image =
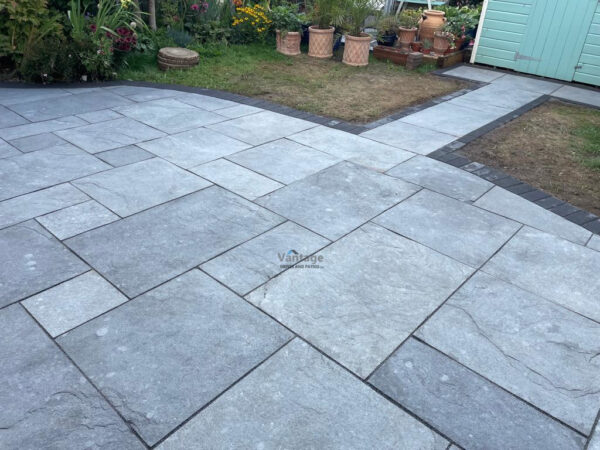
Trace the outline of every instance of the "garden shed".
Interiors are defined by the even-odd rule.
[[[471,62],[511,69],[520,72],[569,81],[573,81],[600,86],[600,2],[596,0],[485,0]]]

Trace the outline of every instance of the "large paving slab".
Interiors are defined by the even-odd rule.
[[[135,145],[131,145],[94,154],[95,156],[115,167],[118,167],[149,159],[155,156],[155,155]]]
[[[315,345],[337,361],[362,377],[366,377],[444,301],[471,273],[473,269],[378,226],[367,224],[318,253],[322,258],[320,269],[292,269],[275,278],[246,296],[248,300]]]
[[[58,147],[48,150],[42,150],[0,160],[0,201],[21,195],[108,169],[110,166],[85,152],[69,145]]]
[[[0,447],[4,449],[34,450],[39,449],[69,449],[98,448],[115,450],[144,449],[143,445],[134,435],[125,423],[51,340],[44,333],[19,305],[15,305],[0,311],[0,362],[0,377],[2,381],[0,388],[0,429]]]
[[[486,262],[520,227],[518,223],[451,198],[427,190],[423,190],[374,219],[374,222],[378,224],[471,266],[478,267]]]
[[[587,450],[600,450],[600,425],[597,424],[594,432],[590,440],[588,445]]]
[[[398,120],[386,124],[375,128],[361,134],[360,136],[415,153],[426,155],[456,140],[456,136],[439,132],[402,122]]]
[[[259,145],[271,141],[285,137],[316,126],[314,123],[299,119],[268,111],[265,111],[260,113],[242,117],[208,126],[209,128],[226,135],[252,145]]]
[[[140,147],[171,162],[184,168],[190,168],[249,148],[250,145],[217,132],[206,128],[199,128],[139,144]]]
[[[74,181],[73,184],[112,211],[124,217],[204,188],[211,184],[207,181],[158,158],[151,159],[113,169]]]
[[[175,133],[227,120],[226,117],[194,107],[171,98],[166,98],[132,105],[116,109],[119,113],[162,131],[169,133]]]
[[[499,86],[510,89],[521,90],[527,90],[543,94],[551,94],[563,86],[561,83],[544,80],[534,77],[521,76],[509,74],[506,75],[497,79],[492,81],[493,85]]]
[[[552,93],[552,96],[561,99],[585,104],[600,108],[600,92],[593,90],[580,88],[572,86],[563,86],[557,90]]]
[[[59,239],[62,240],[92,229],[109,223],[119,219],[118,216],[95,201],[91,200],[38,217],[35,219]]]
[[[258,199],[258,203],[332,240],[336,239],[358,227],[372,218],[416,192],[418,187],[394,178],[383,175],[366,168],[347,162],[341,162],[320,172],[293,183],[273,193]]]
[[[389,169],[398,164],[411,158],[414,154],[410,152],[387,145],[342,131],[323,126],[319,126],[291,136],[288,138],[339,158],[369,167],[377,170],[384,171]]]
[[[166,89],[135,86],[116,86],[107,88],[106,90],[119,95],[126,97],[131,100],[138,102],[144,102],[181,95],[180,91]]]
[[[106,109],[102,110],[94,111],[88,113],[78,114],[77,117],[81,118],[91,123],[97,123],[115,119],[124,117],[120,114],[110,109]]]
[[[5,107],[0,106],[0,128],[6,128],[29,123],[29,121],[23,117],[19,115]]]
[[[397,449],[407,448],[441,450],[447,448],[447,441],[427,427],[371,390],[304,342],[295,339],[180,429],[158,447],[162,450],[201,448],[258,448],[262,449],[303,448],[335,449],[358,448]]]
[[[218,114],[230,118],[236,118],[264,111],[263,109],[255,107],[248,105],[240,104],[238,105],[232,106],[220,109],[215,110]]]
[[[473,277],[436,312],[416,333],[418,337],[478,373],[587,435],[591,432],[600,404],[600,374],[595,359],[600,353],[600,325],[551,302],[505,282],[480,272]]]
[[[445,163],[421,156],[416,156],[408,161],[397,166],[387,172],[388,175],[399,178],[462,201],[474,201],[494,186],[493,184],[483,179],[465,171]]]
[[[56,132],[61,137],[66,140],[91,153],[96,153],[162,137],[164,133],[134,120],[129,118],[123,118]]]
[[[470,108],[481,111],[493,110],[495,108],[504,108],[504,114],[508,114],[513,110],[517,109],[539,98],[542,94],[535,92],[509,88],[492,84],[455,98],[448,103],[454,104]]]
[[[230,101],[209,96],[199,94],[185,93],[179,93],[177,100],[196,107],[201,108],[208,111],[213,111],[225,108],[240,106],[245,106]]]
[[[58,338],[59,344],[99,388],[148,444],[152,445],[288,341],[292,335],[287,330],[206,275],[196,269],[138,298]]]
[[[20,151],[10,144],[0,139],[0,158],[4,158],[21,155]]]
[[[401,346],[399,350],[377,370],[370,380],[373,385],[436,428],[464,448],[492,450],[517,449],[582,449],[586,439],[573,430],[561,424],[425,344],[411,338]]]
[[[588,247],[595,250],[600,251],[600,235],[594,235],[587,244]]]
[[[24,153],[35,151],[52,148],[67,143],[66,141],[52,133],[43,133],[38,135],[28,136],[10,141],[10,143]]]
[[[69,239],[66,243],[121,290],[131,297],[146,291],[281,223],[284,219],[219,187],[214,186]]]
[[[12,127],[4,129],[0,129],[0,137],[8,141],[30,136],[82,126],[89,124],[85,121],[75,116],[70,116],[62,118]]]
[[[242,296],[272,278],[292,265],[327,245],[331,242],[291,222],[285,223],[205,263],[200,268]]]
[[[477,206],[512,219],[530,226],[555,235],[579,244],[584,245],[591,236],[591,232],[519,196],[499,187],[495,187],[475,202]]]
[[[0,253],[3,257],[3,262],[0,266],[0,307],[7,305],[80,274],[88,270],[88,266],[84,263],[34,221],[29,221],[0,231]]]
[[[600,265],[600,253],[590,249],[525,226],[482,269],[485,272],[510,282],[524,289],[553,301],[594,320],[600,321],[600,279],[596,270]]]
[[[287,139],[280,139],[228,156],[227,159],[285,184],[289,184],[306,177],[339,162],[339,158]]]
[[[66,90],[50,88],[25,88],[20,87],[16,88],[2,88],[0,91],[0,104],[9,106],[43,99],[49,101],[56,98],[70,95]]]
[[[470,80],[488,83],[505,75],[503,73],[471,66],[462,65],[447,71],[443,74],[458,77]]]

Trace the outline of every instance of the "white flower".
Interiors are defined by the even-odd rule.
[[[135,24],[137,23],[133,21],[130,23],[130,27],[133,29],[135,29],[137,24]]]

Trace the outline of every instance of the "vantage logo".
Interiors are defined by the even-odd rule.
[[[295,268],[323,268],[320,264],[324,261],[324,257],[321,255],[312,255],[308,256],[298,252],[294,249],[291,249],[286,252],[278,253],[278,258],[281,263],[281,268],[289,268],[293,266]],[[297,264],[302,262],[304,264]]]

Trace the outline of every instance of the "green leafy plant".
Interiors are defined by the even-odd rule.
[[[394,36],[397,34],[399,26],[399,22],[398,18],[394,15],[387,15],[379,18],[376,25],[378,39],[381,39],[386,36]]]
[[[281,5],[272,8],[269,12],[268,15],[271,21],[271,29],[275,30],[279,30],[284,34],[288,32],[300,32],[302,29],[303,23],[300,17],[297,13],[297,8],[290,5]]]
[[[433,48],[433,44],[431,40],[427,39],[424,39],[422,43],[422,45],[423,49],[427,50],[431,50]]]
[[[194,38],[190,33],[184,30],[173,29],[169,29],[167,33],[170,38],[175,42],[177,46],[182,47],[186,47],[193,42]]]
[[[465,38],[467,34],[472,33],[477,27],[479,22],[481,11],[481,7],[474,7],[464,6],[460,7],[446,6],[441,6],[436,8],[445,13],[446,23],[444,29],[459,38]]]
[[[374,0],[346,0],[343,4],[345,12],[343,26],[350,36],[362,36],[366,21],[369,17],[377,14],[377,2]]]
[[[411,29],[417,28],[422,17],[422,9],[406,9],[399,15],[399,24],[402,28]]]
[[[308,17],[312,23],[321,29],[327,29],[331,26],[339,26],[344,22],[345,14],[345,1],[341,0],[309,0],[306,5]]]

